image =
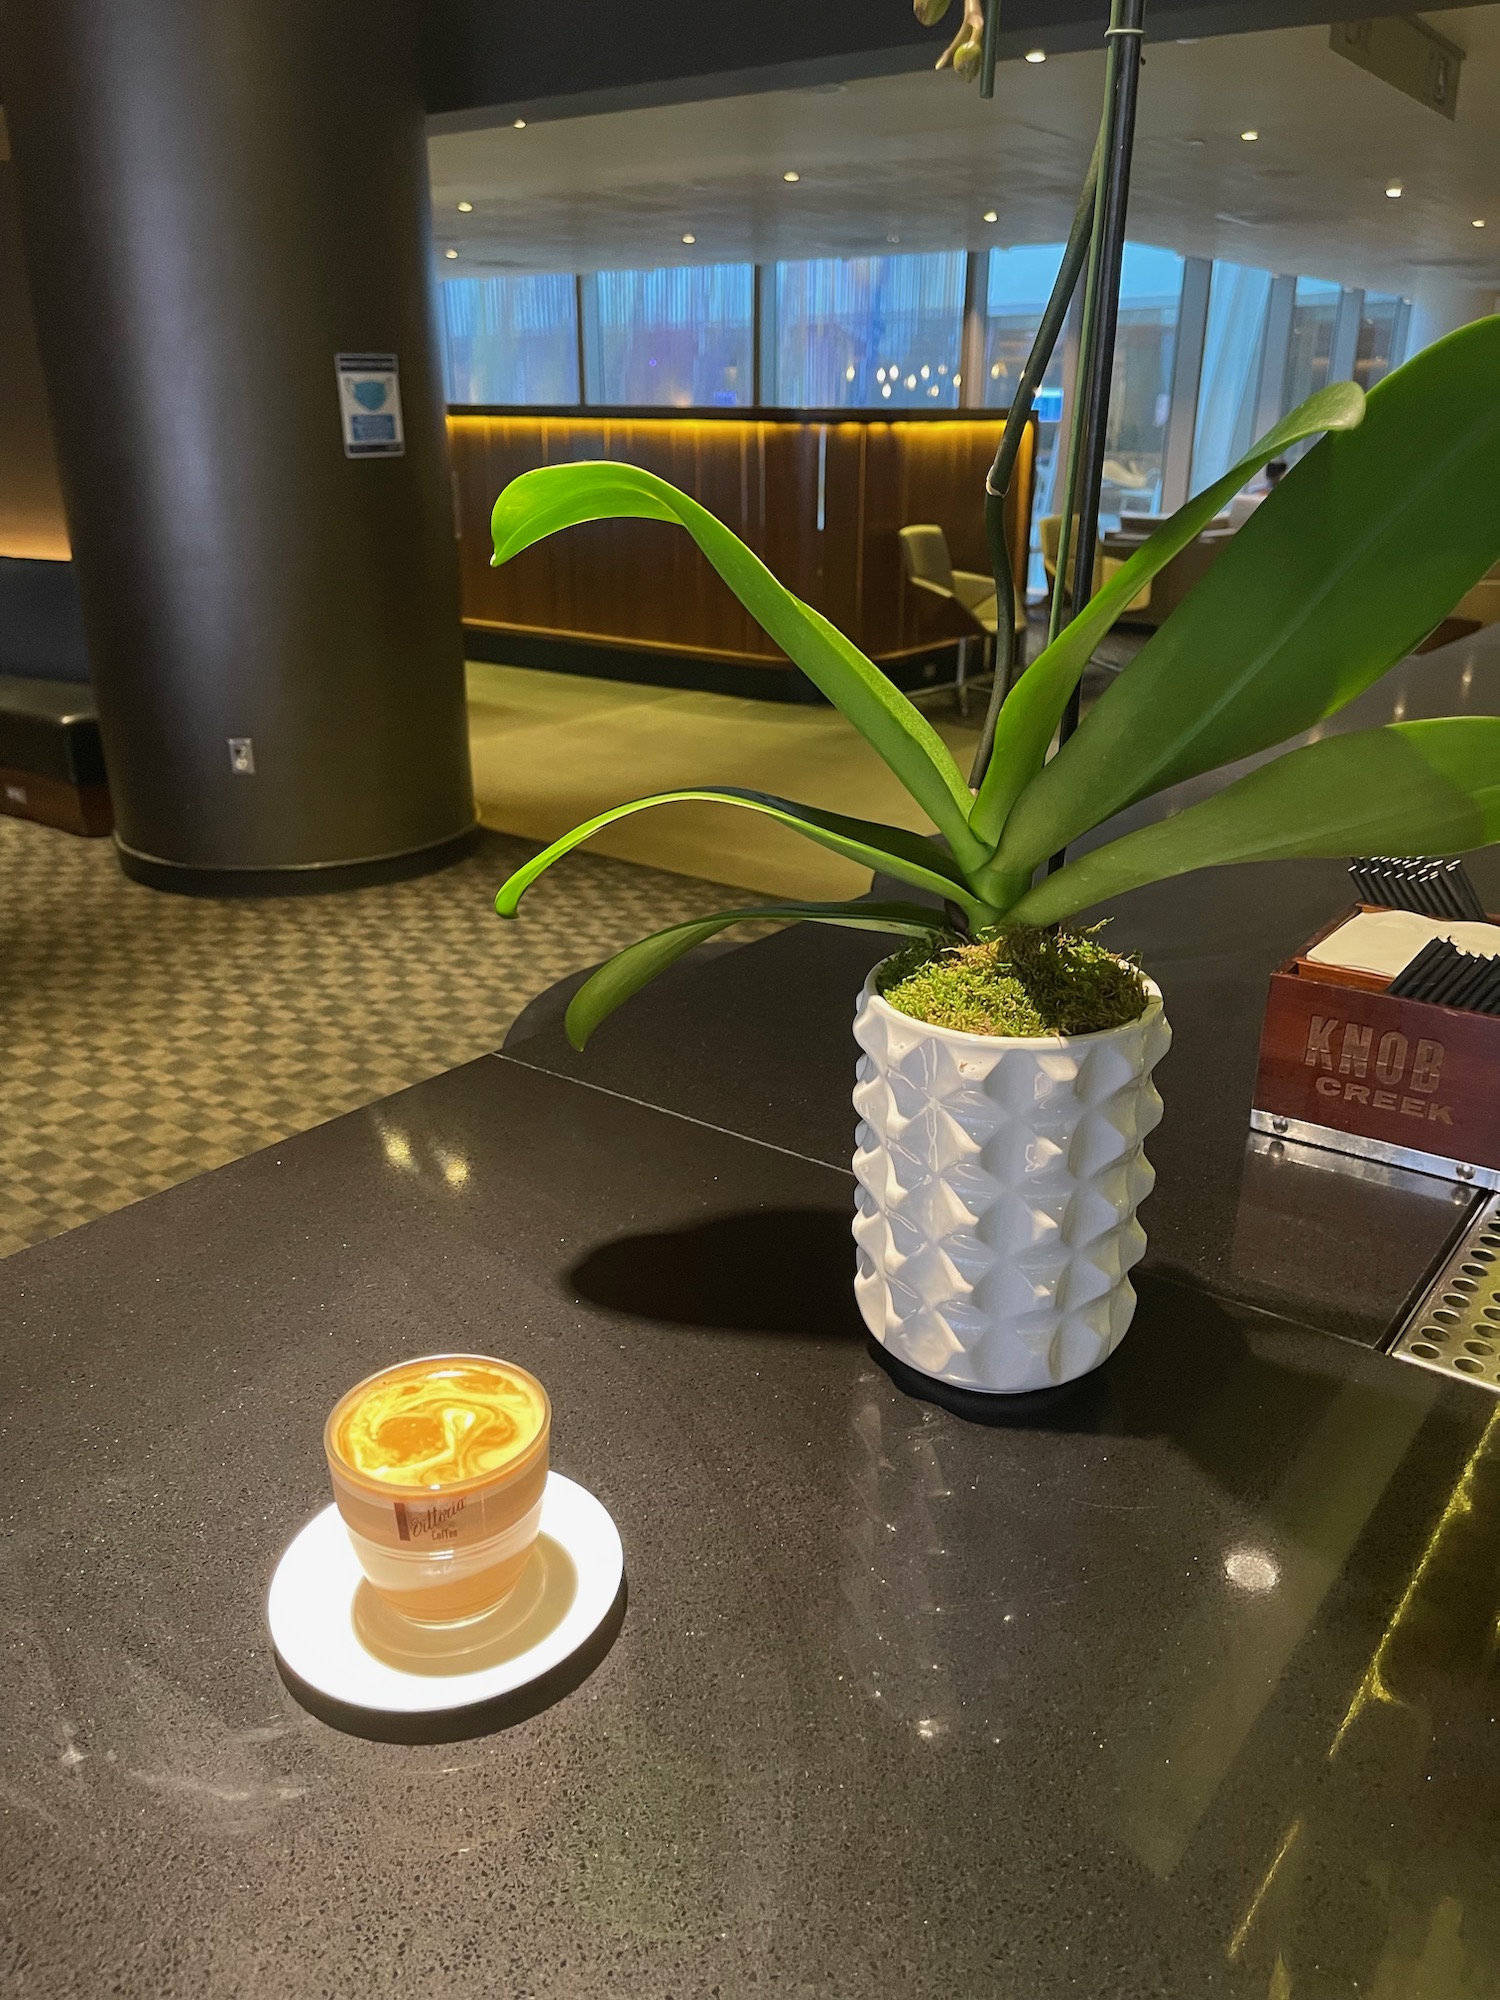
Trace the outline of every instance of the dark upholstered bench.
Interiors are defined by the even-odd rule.
[[[97,719],[91,689],[81,605],[71,562],[0,556],[0,810],[82,834],[108,834],[113,822]]]
[[[90,687],[73,682],[0,674],[0,809],[79,834],[102,835],[111,832],[113,821],[97,718]]]

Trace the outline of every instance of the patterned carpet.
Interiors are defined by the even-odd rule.
[[[504,924],[492,911],[493,890],[532,846],[491,832],[469,859],[435,876],[341,895],[219,902],[159,893],[123,878],[108,840],[87,840],[0,815],[0,1255],[5,1255],[494,1049],[525,1002],[553,982],[649,930],[744,899],[742,891],[593,856],[571,856],[531,890],[521,920]]]

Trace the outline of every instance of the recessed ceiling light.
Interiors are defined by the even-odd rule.
[[[1030,64],[1041,64],[1047,60],[1046,52],[1041,49],[1033,49],[1025,53],[1025,61]]]
[[[1484,218],[1475,218],[1471,227],[1478,228],[1484,228],[1486,223]]]
[[[513,129],[520,130],[526,129],[527,121],[523,118],[517,118],[513,123]]]
[[[1259,137],[1259,133],[1257,129],[1246,129],[1241,132],[1240,136],[1242,141],[1247,142],[1253,142],[1257,141]]]
[[[693,245],[696,241],[695,235],[691,233],[685,233],[680,240],[686,245]]]
[[[984,222],[988,224],[995,224],[998,220],[998,212],[992,209],[984,212],[983,217]]]
[[[783,173],[782,179],[788,183],[797,183],[800,179],[800,173],[794,170],[788,170]]]
[[[893,392],[891,386],[888,382],[882,389],[881,393],[883,398],[889,398]]]
[[[954,388],[961,388],[962,380],[961,374],[955,373],[952,380]]]
[[[856,369],[852,364],[846,367],[845,374],[846,381],[853,382],[856,378]]]
[[[1403,193],[1403,186],[1396,181],[1386,186],[1385,193],[1388,199],[1400,199]]]
[[[905,382],[905,386],[909,389],[914,389],[917,385],[917,379],[914,373],[907,375]]]
[[[458,212],[467,213],[472,212],[473,206],[472,202],[467,200],[463,200],[457,203]]]
[[[445,252],[445,257],[451,260],[457,258],[459,253],[456,248],[448,248]]]

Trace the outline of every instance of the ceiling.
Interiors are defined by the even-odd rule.
[[[464,131],[521,117],[575,115],[890,75],[929,68],[958,18],[932,29],[915,20],[911,0],[759,0],[749,6],[701,0],[570,0],[560,34],[556,10],[477,0],[421,0],[417,10],[424,96],[436,130]],[[1327,0],[1151,0],[1146,33],[1161,39],[1235,34],[1325,21]],[[1108,9],[1103,0],[1004,0],[995,23],[999,57],[1018,58],[1039,42],[1056,52],[1098,47]],[[1411,0],[1360,0],[1366,17],[1406,14]],[[1444,0],[1450,10],[1471,0]]]
[[[924,72],[773,92],[429,136],[432,189],[441,275],[606,268],[963,248],[1055,240],[1065,234],[1098,119],[1103,53],[1085,52],[1001,65],[992,104],[948,75]],[[1500,288],[1500,5],[1423,16],[1467,53],[1454,123],[1333,53],[1326,27],[1302,27],[1146,45],[1129,224],[1132,238],[1191,253],[1410,293],[1427,282]]]

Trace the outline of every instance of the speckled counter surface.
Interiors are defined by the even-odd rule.
[[[3,1991],[20,1995],[632,1995],[1154,1996],[1492,1993],[1500,1982],[1500,1905],[1495,1896],[1494,1587],[1500,1503],[1491,1400],[1343,1341],[1148,1279],[1137,1325],[1109,1366],[1046,1416],[985,1429],[905,1397],[870,1359],[849,1306],[846,1173],[491,1057],[4,1262],[4,1482]],[[632,1598],[621,1638],[591,1679],[549,1712],[497,1736],[446,1748],[395,1748],[344,1737],[303,1713],[278,1681],[263,1629],[262,1597],[280,1547],[325,1497],[319,1425],[338,1390],[390,1356],[448,1345],[502,1351],[538,1369],[556,1398],[555,1462],[606,1500],[624,1535]]]
[[[868,1353],[850,1300],[849,1180],[826,1104],[848,1087],[851,982],[846,941],[756,945],[663,987],[633,1042],[600,1038],[594,1071],[565,1075],[542,1010],[508,1056],[490,1057],[0,1263],[4,1731],[0,1733],[0,1992],[22,1996],[433,1996],[433,2000],[735,2000],[742,1995],[918,2000],[1486,2000],[1500,1989],[1496,1576],[1500,1566],[1500,1404],[1388,1358],[1372,1345],[1461,1213],[1442,1186],[1381,1188],[1244,1153],[1244,1063],[1259,1001],[1241,990],[1276,931],[1304,923],[1275,873],[1249,878],[1238,916],[1185,888],[1164,979],[1178,1032],[1138,1321],[1109,1366],[1048,1407],[1004,1408],[984,1427],[902,1394]],[[262,1599],[280,1549],[326,1497],[319,1429],[337,1392],[388,1358],[444,1346],[494,1350],[535,1367],[554,1393],[556,1465],[600,1494],[623,1531],[631,1598],[621,1637],[590,1679],[547,1712],[482,1741],[409,1749],[345,1737],[303,1713],[276,1677]],[[731,1042],[775,1057],[732,1067]],[[646,1029],[669,1033],[653,1076]]]

